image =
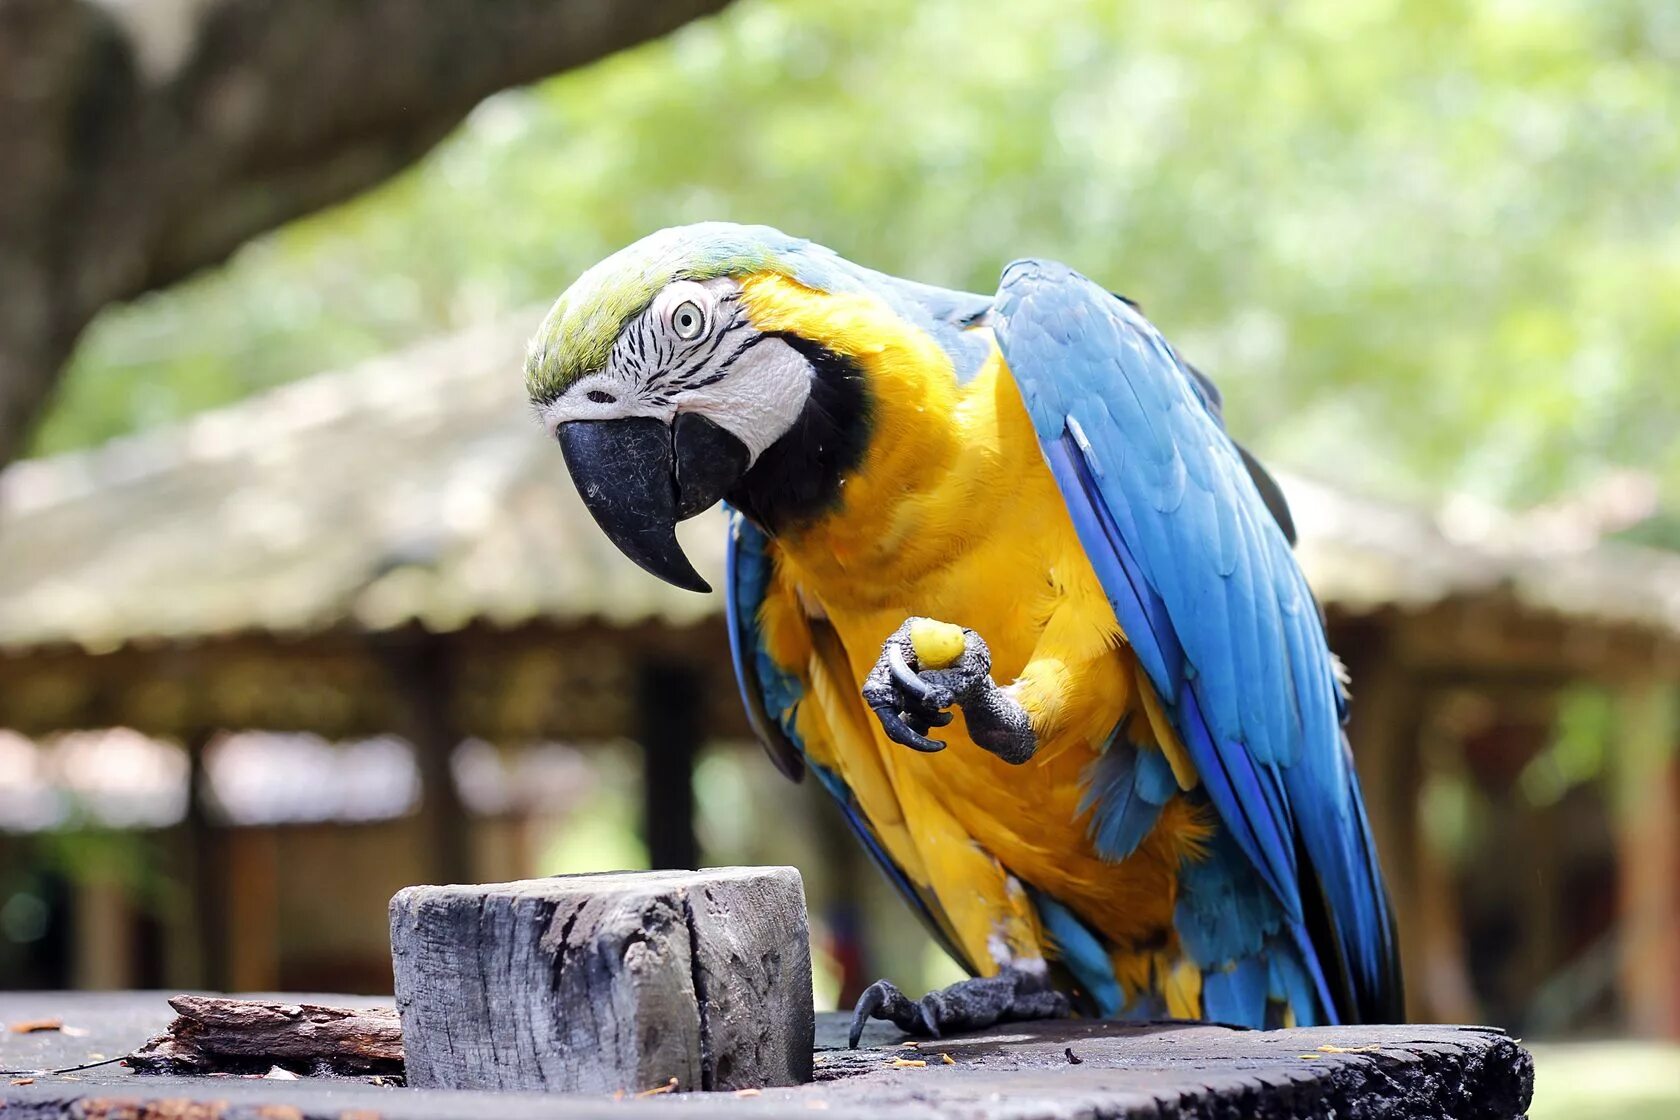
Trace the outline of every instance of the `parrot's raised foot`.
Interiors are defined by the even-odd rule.
[[[861,692],[891,740],[927,754],[943,750],[946,744],[927,735],[928,730],[951,723],[951,705],[961,706],[970,737],[978,745],[1010,763],[1019,764],[1033,757],[1037,741],[1026,712],[1018,702],[992,680],[990,650],[977,632],[924,618],[909,618],[884,643],[881,655],[866,679]]]
[[[953,1031],[976,1030],[1002,1022],[1062,1018],[1072,1013],[1068,999],[1050,986],[1044,972],[1009,968],[995,976],[964,980],[911,1002],[891,981],[879,980],[864,991],[855,1008],[848,1038],[850,1048],[857,1048],[864,1028],[870,1019],[889,1021],[910,1035],[932,1039]]]

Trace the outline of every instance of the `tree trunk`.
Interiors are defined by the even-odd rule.
[[[102,306],[172,282],[223,259],[244,240],[376,184],[421,156],[487,94],[591,61],[722,7],[727,0],[423,0],[171,0],[117,4],[96,0],[0,0],[0,398],[0,466],[18,454],[82,328]]]

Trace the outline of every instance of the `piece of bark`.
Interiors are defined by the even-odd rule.
[[[180,994],[168,1002],[178,1014],[166,1033],[150,1039],[125,1060],[131,1068],[156,1072],[191,1073],[265,1071],[280,1063],[302,1067],[306,1071],[325,1069],[340,1073],[400,1075],[403,1071],[403,1049],[400,1023],[395,1010],[383,1008],[352,1008],[268,1002]]]
[[[811,1079],[814,1025],[808,933],[801,878],[794,868],[724,868],[693,872],[659,872],[572,876],[485,886],[410,887],[391,900],[391,929],[397,1000],[405,1037],[408,1085],[415,1087],[598,1092],[648,1090],[676,1081],[681,1090],[725,1090],[800,1083]]]

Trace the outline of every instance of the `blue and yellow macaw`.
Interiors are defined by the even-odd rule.
[[[555,303],[528,351],[528,391],[599,525],[630,559],[682,588],[709,590],[677,545],[673,525],[724,500],[733,508],[726,594],[735,666],[753,723],[779,768],[796,779],[809,769],[833,795],[869,852],[972,979],[914,1002],[883,980],[859,1001],[852,1037],[870,1015],[923,1035],[1075,1010],[1107,1016],[1203,1018],[1257,1027],[1398,1019],[1402,1014],[1394,928],[1343,726],[1348,701],[1314,600],[1291,552],[1287,509],[1269,477],[1225,432],[1217,390],[1183,361],[1136,307],[1060,264],[1028,259],[1009,265],[993,298],[949,291],[878,274],[771,228],[709,223],[653,233],[588,270]]]

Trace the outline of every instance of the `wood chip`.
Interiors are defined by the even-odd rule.
[[[270,1080],[299,1080],[299,1075],[276,1065],[270,1068],[267,1073],[263,1075],[263,1079]]]
[[[19,1021],[10,1025],[9,1030],[16,1034],[24,1034],[51,1031],[62,1031],[64,1028],[62,1020],[57,1018]]]
[[[13,1086],[25,1086],[35,1084],[35,1078],[31,1077],[13,1078],[10,1083]]]
[[[1332,1044],[1323,1044],[1316,1049],[1320,1052],[1334,1054],[1367,1053],[1376,1053],[1382,1050],[1382,1046],[1374,1044],[1354,1047],[1342,1047]]]
[[[900,1048],[913,1049],[919,1049],[919,1042],[913,1040],[911,1041],[906,1041],[898,1045]]]
[[[926,1060],[919,1059],[911,1060],[900,1058],[894,1058],[890,1064],[895,1068],[919,1068],[927,1066]]]
[[[678,1078],[673,1075],[665,1084],[638,1092],[635,1097],[642,1098],[675,1092],[678,1087]]]
[[[743,1088],[734,1092],[734,1096],[738,1098],[745,1098],[756,1097],[762,1095],[762,1090],[755,1088]]]
[[[129,1067],[154,1072],[202,1074],[269,1070],[282,1063],[308,1069],[323,1064],[342,1074],[401,1073],[403,1056],[401,1026],[395,1009],[330,1007],[177,994],[167,1002],[178,1014],[165,1033],[149,1040],[127,1058]]]

